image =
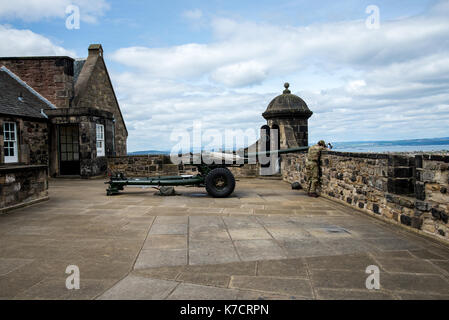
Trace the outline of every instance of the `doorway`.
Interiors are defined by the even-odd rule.
[[[65,125],[59,127],[59,140],[60,144],[59,148],[60,160],[60,175],[80,175],[79,147],[79,130],[78,125]]]

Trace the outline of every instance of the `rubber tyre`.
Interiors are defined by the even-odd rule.
[[[208,194],[214,197],[218,198],[222,198],[227,197],[234,191],[235,187],[235,180],[234,176],[230,170],[226,168],[217,168],[210,171],[207,175],[205,179],[205,187]],[[222,188],[217,188],[215,184],[216,179],[220,179],[219,178],[223,179],[226,185]]]

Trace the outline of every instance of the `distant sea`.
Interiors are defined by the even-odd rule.
[[[391,152],[433,152],[442,151],[449,152],[449,137],[447,138],[420,139],[387,141],[375,141],[341,142],[331,142],[333,145],[333,151],[360,152],[370,152],[374,153]]]
[[[358,152],[370,152],[374,153],[391,152],[436,152],[441,151],[449,153],[449,137],[443,138],[418,139],[406,140],[384,141],[364,141],[342,142],[331,142],[333,146],[333,151]],[[167,154],[171,153],[169,151],[151,150],[130,152],[129,155]]]

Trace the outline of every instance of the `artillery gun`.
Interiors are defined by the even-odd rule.
[[[288,149],[250,153],[245,154],[246,158],[238,155],[214,152],[200,153],[201,161],[197,164],[190,164],[197,167],[198,174],[194,175],[166,176],[143,177],[127,178],[124,173],[118,172],[111,174],[110,180],[104,183],[109,185],[106,191],[108,196],[117,194],[127,186],[155,187],[156,188],[166,186],[185,186],[204,187],[210,196],[220,198],[227,197],[234,191],[235,185],[235,177],[228,167],[240,167],[244,165],[244,161],[248,161],[248,157],[277,154],[282,154],[308,150],[308,147],[297,147]],[[217,163],[217,159],[222,161]]]

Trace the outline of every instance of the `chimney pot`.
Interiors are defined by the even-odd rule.
[[[102,44],[91,44],[88,49],[88,52],[89,56],[94,55],[98,56],[102,56],[103,54],[103,49],[101,45]]]

